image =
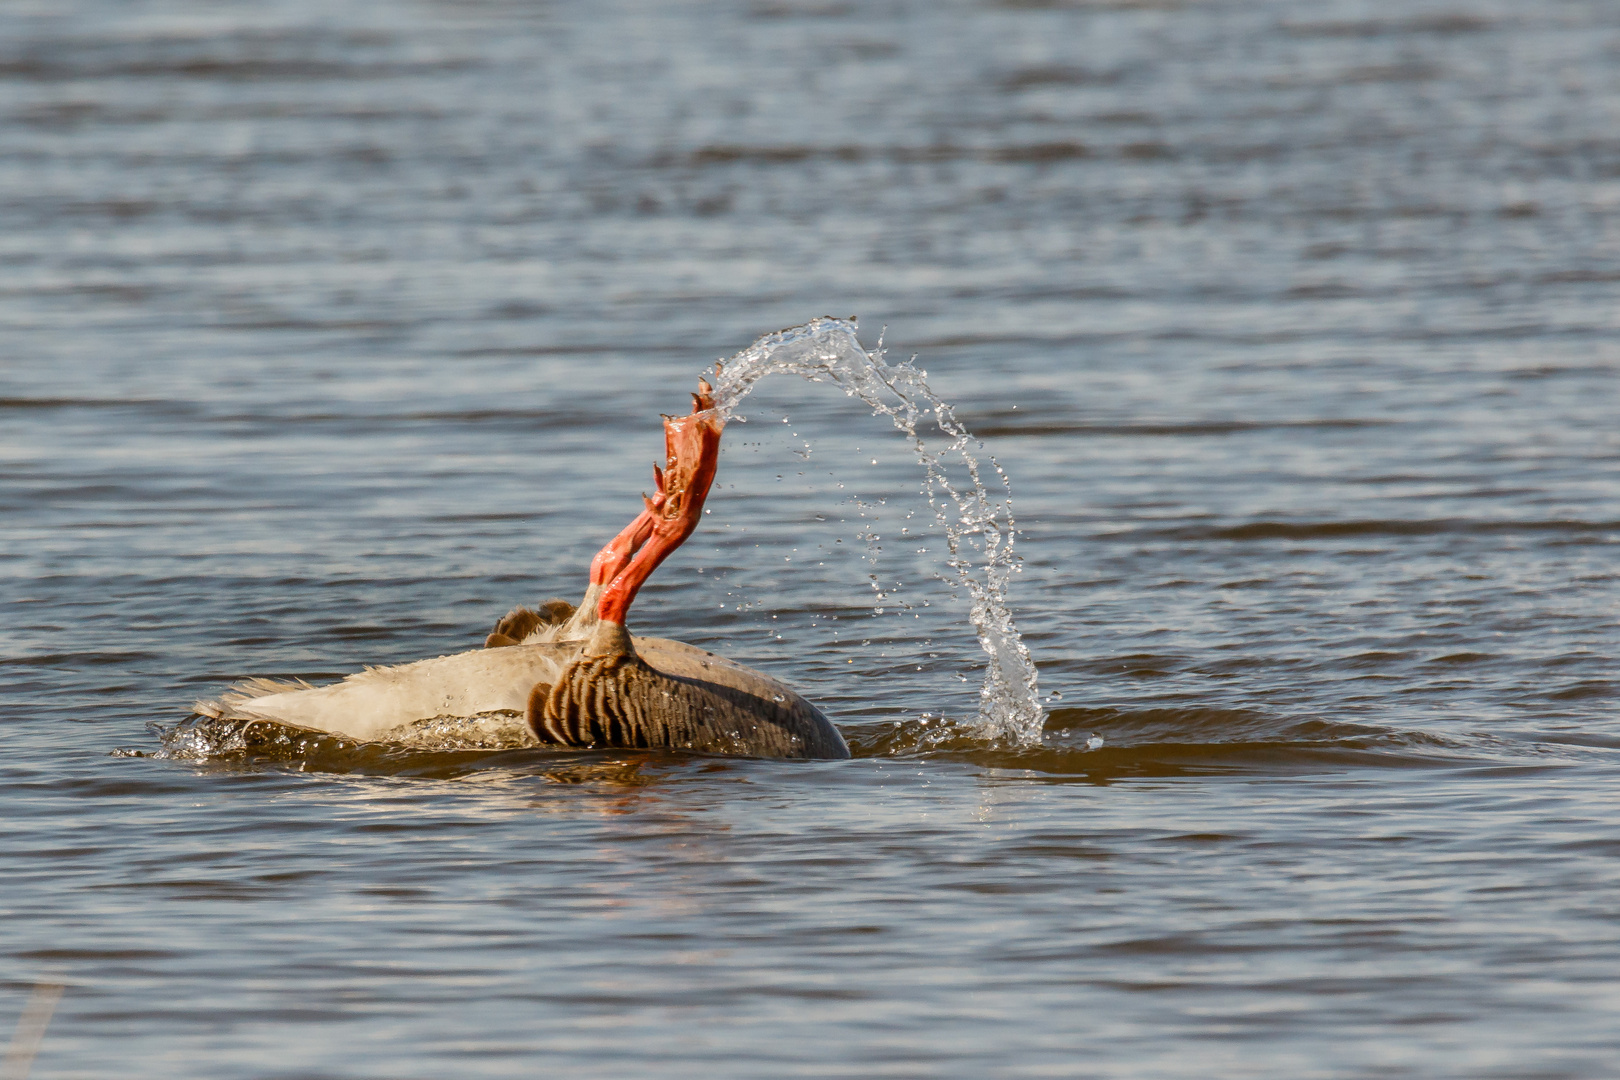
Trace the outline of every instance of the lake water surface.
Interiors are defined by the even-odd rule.
[[[827,2],[16,2],[0,12],[0,1038],[40,979],[66,983],[35,1078],[834,1077],[1614,1077],[1620,1064],[1620,8],[1605,2]],[[635,753],[425,752],[306,739],[231,749],[169,735],[197,700],[251,675],[316,679],[473,647],[511,605],[582,593],[590,555],[635,513],[661,446],[658,413],[685,411],[699,371],[765,332],[825,314],[860,316],[862,337],[918,364],[1011,478],[1022,562],[1008,601],[1040,670],[1045,740],[1024,749],[973,735],[984,658],[950,585],[916,462],[891,425],[831,388],[780,376],[761,382],[730,428],[705,527],[642,590],[632,627],[709,647],[787,679],[842,724],[855,760],[801,764]]]

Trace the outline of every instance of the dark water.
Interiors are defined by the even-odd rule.
[[[1620,858],[1616,655],[1620,634],[1620,9],[1609,3],[692,3],[17,3],[0,8],[0,793],[0,1026],[45,977],[67,983],[35,1077],[1605,1077],[1620,1073]],[[1042,748],[994,748],[968,737],[982,662],[959,600],[939,581],[915,465],[888,425],[824,386],[763,382],[731,430],[706,528],[642,592],[633,625],[710,646],[787,678],[842,722],[858,759],[808,765],[636,755],[432,754],[308,742],[192,758],[152,756],[193,701],[244,675],[324,676],[471,647],[511,603],[582,592],[589,554],[635,512],[664,411],[682,411],[697,370],[767,331],[832,312],[918,361],[1013,478],[1024,566],[1010,596],[1051,708]]]

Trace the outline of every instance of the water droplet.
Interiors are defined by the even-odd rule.
[[[727,419],[759,378],[774,373],[793,373],[816,382],[831,382],[890,419],[910,443],[925,471],[924,491],[953,551],[959,544],[980,550],[983,562],[976,567],[968,558],[952,557],[946,562],[953,574],[940,576],[969,593],[971,619],[989,661],[980,695],[981,721],[987,730],[1030,746],[1038,742],[1044,722],[1033,662],[1005,605],[1006,586],[1019,561],[1013,550],[1017,535],[1007,497],[987,489],[979,475],[979,462],[968,450],[973,437],[956,421],[953,407],[931,391],[922,372],[911,363],[888,364],[881,343],[870,353],[859,342],[853,320],[823,318],[762,337],[726,362],[715,393],[717,406]],[[916,428],[924,417],[955,441],[937,452],[926,447]],[[988,461],[1004,492],[1007,482],[1005,472],[992,456]],[[948,475],[951,469],[967,470],[969,484]]]

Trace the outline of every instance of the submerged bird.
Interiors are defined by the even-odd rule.
[[[660,563],[694,532],[717,468],[723,419],[708,381],[700,380],[691,415],[665,418],[666,466],[654,469],[655,493],[636,518],[594,557],[589,585],[579,606],[550,599],[536,610],[518,607],[499,621],[481,649],[392,667],[370,668],[327,687],[258,679],[239,684],[219,699],[195,704],[202,716],[248,721],[263,720],[369,742],[407,741],[423,721],[519,712],[541,744],[578,748],[661,748],[776,758],[846,758],[850,752],[840,732],[817,708],[773,677],[679,641],[632,636],[624,622],[637,591]]]

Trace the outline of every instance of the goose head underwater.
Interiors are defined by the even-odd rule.
[[[368,742],[405,742],[426,721],[519,712],[539,744],[562,748],[655,748],[771,758],[848,758],[851,752],[837,728],[813,705],[775,678],[681,641],[631,635],[625,623],[632,601],[652,572],[695,531],[716,472],[723,421],[708,381],[700,380],[691,415],[664,418],[666,465],[654,469],[655,491],[638,516],[594,556],[584,597],[577,607],[564,600],[549,600],[536,609],[516,608],[499,621],[481,649],[389,667],[371,668],[328,686],[257,679],[238,684],[218,700],[197,702],[195,712],[208,717],[276,723]]]

